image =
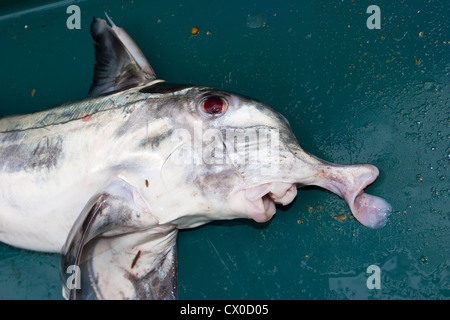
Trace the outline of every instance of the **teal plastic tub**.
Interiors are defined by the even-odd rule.
[[[285,208],[278,208],[276,216],[269,222],[261,224],[245,220],[217,222],[198,228],[179,232],[178,244],[179,299],[446,299],[450,298],[449,269],[449,181],[450,41],[449,24],[450,8],[447,1],[378,1],[380,29],[368,27],[377,17],[367,10],[373,1],[234,1],[122,1],[1,1],[0,14],[1,116],[28,113],[86,97],[93,76],[94,50],[88,26],[94,16],[104,17],[104,10],[135,39],[160,78],[171,82],[204,85],[244,94],[265,102],[286,116],[304,149],[326,160],[337,163],[372,163],[380,169],[379,179],[367,189],[369,193],[383,197],[393,206],[393,212],[384,228],[374,230],[366,228],[353,219],[345,202],[332,194],[317,188],[301,189],[294,203]],[[33,252],[0,244],[0,299],[62,299],[58,271],[59,255]],[[80,29],[69,29],[67,7],[73,3],[80,8]],[[197,35],[190,34],[192,27],[198,27]]]

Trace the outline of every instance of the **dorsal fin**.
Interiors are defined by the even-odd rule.
[[[91,24],[91,34],[95,42],[95,54],[96,62],[94,72],[93,83],[89,92],[89,96],[96,96],[112,92],[124,90],[129,88],[147,83],[156,79],[156,75],[140,49],[132,39],[123,29],[116,26],[107,15],[108,20],[111,24],[111,28],[104,19],[94,18]]]

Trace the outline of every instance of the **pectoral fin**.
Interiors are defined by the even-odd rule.
[[[176,243],[177,229],[172,226],[159,226],[155,220],[138,206],[133,198],[133,192],[128,190],[125,183],[110,189],[106,192],[92,197],[73,226],[71,231],[61,252],[60,267],[60,274],[63,287],[63,294],[66,299],[176,299],[177,295],[176,289],[177,285]]]

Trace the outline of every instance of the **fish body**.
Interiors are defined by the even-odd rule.
[[[275,204],[288,205],[296,196],[298,186],[315,185],[328,189],[346,200],[353,214],[362,224],[374,228],[384,225],[391,209],[386,200],[363,193],[363,189],[378,177],[378,169],[370,164],[342,165],[332,164],[307,153],[301,148],[286,119],[266,104],[250,98],[208,87],[172,84],[159,80],[137,46],[124,30],[95,17],[90,29],[96,44],[96,65],[89,99],[33,114],[0,119],[0,241],[27,249],[61,253],[61,278],[65,297],[72,299],[90,298],[103,299],[176,299],[176,230],[195,227],[216,220],[247,218],[260,222],[268,221],[276,212]]]
[[[145,187],[145,180],[154,182],[158,174],[157,169],[167,156],[156,141],[170,130],[170,124],[167,116],[158,116],[157,105],[161,106],[161,94],[139,93],[140,88],[132,88],[124,92],[89,99],[30,115],[4,118],[0,122],[0,172],[2,208],[2,215],[0,237],[2,241],[17,246],[34,250],[59,252],[73,223],[91,195],[108,185],[112,177],[129,180],[134,179],[125,173],[137,167],[145,167],[145,172],[137,185]],[[126,134],[129,129],[133,130],[134,134]]]

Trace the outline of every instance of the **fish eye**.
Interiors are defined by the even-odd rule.
[[[210,96],[208,97],[207,97],[201,101],[201,108],[203,112],[210,115],[217,116],[223,113],[226,109],[227,105],[226,101],[222,98],[217,96]]]

